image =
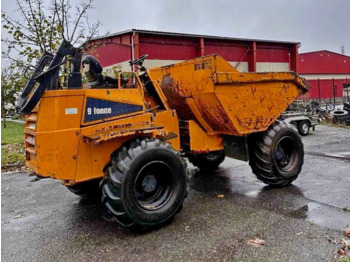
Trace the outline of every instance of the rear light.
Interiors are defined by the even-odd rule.
[[[35,130],[36,128],[36,123],[30,123],[27,127],[27,128]]]
[[[29,136],[26,138],[26,142],[30,144],[35,145],[35,137],[31,136]]]

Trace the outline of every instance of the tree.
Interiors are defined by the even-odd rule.
[[[3,27],[7,33],[7,37],[2,40],[7,46],[7,50],[2,52],[2,57],[11,62],[11,66],[15,66],[19,69],[24,70],[29,66],[33,66],[42,53],[46,51],[51,53],[55,51],[63,38],[74,45],[81,44],[97,34],[100,22],[90,25],[88,18],[88,11],[92,9],[92,0],[84,0],[73,8],[69,0],[51,0],[51,2],[40,0],[29,0],[21,1],[17,0],[17,10],[20,20],[13,18],[2,11],[2,19]]]
[[[4,128],[6,128],[6,115],[7,109],[14,108],[16,103],[17,95],[20,90],[25,84],[25,78],[12,66],[7,66],[3,65],[1,71],[1,108],[3,120]]]
[[[92,0],[82,0],[79,4],[72,6],[69,0],[17,0],[17,13],[16,17],[21,17],[21,19],[16,19],[7,14],[2,11],[2,22],[5,32],[5,36],[2,40],[6,47],[2,54],[2,74],[1,78],[2,86],[2,104],[3,116],[5,113],[5,106],[14,104],[19,91],[25,86],[25,80],[22,75],[28,75],[35,65],[42,53],[47,52],[54,53],[63,39],[70,42],[74,45],[80,45],[98,34],[99,26],[102,24],[98,21],[90,25],[88,18],[88,12],[93,9]],[[63,72],[67,71],[68,64],[63,65]]]

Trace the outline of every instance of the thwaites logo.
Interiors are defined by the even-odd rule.
[[[88,97],[86,103],[85,115],[84,122],[90,122],[103,119],[121,115],[126,114],[134,113],[135,112],[142,111],[143,107],[139,105],[130,104],[111,101],[107,100],[92,98]]]

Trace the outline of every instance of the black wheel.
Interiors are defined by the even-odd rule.
[[[263,133],[254,134],[250,136],[248,141],[249,151],[249,163],[255,176],[267,184],[277,186],[285,186],[293,182],[298,176],[302,169],[304,154],[303,144],[299,135],[291,126],[283,122],[278,122],[270,126],[268,130]]]
[[[181,210],[184,199],[187,194],[186,186],[187,182],[185,162],[181,157],[180,153],[172,149],[171,145],[162,142],[156,139],[146,139],[142,140],[137,140],[117,151],[106,170],[106,179],[101,183],[102,191],[102,201],[120,225],[134,229],[141,229],[154,227],[163,225],[168,222]]]
[[[66,186],[68,190],[77,195],[83,198],[99,198],[101,195],[101,191],[99,187],[99,182],[100,184],[101,179],[95,179],[89,181],[78,183],[74,185],[70,186]]]
[[[223,150],[219,151],[214,151],[209,153],[203,154],[195,154],[189,155],[188,159],[193,165],[201,169],[202,170],[214,170],[223,162],[225,158],[225,154]]]
[[[305,120],[301,122],[298,125],[298,131],[301,136],[305,136],[308,135],[310,129],[310,125],[309,121]]]

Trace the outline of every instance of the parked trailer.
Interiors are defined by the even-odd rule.
[[[311,128],[314,132],[316,126],[319,123],[318,118],[312,115],[303,113],[293,112],[286,112],[281,115],[279,119],[285,122],[286,123],[290,124],[298,131],[301,136],[305,136],[309,134]]]

